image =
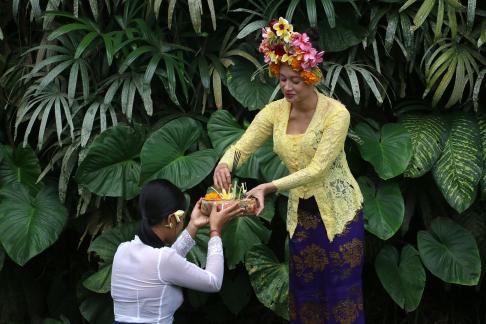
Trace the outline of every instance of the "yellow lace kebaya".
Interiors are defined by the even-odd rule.
[[[287,230],[292,238],[297,225],[297,213],[299,198],[306,199],[314,196],[327,232],[328,239],[332,242],[336,235],[343,233],[348,222],[352,221],[356,214],[361,208],[363,200],[359,187],[348,166],[344,150],[344,143],[347,135],[350,119],[349,111],[338,101],[318,93],[318,101],[316,109],[305,133],[301,134],[287,134],[287,126],[291,108],[291,104],[284,99],[278,100],[269,104],[258,113],[242,137],[226,151],[219,163],[226,163],[231,171],[234,151],[238,149],[241,153],[239,165],[243,164],[249,157],[253,153],[273,135],[274,150],[289,170],[289,175],[273,181],[279,192],[289,191],[287,222]]]

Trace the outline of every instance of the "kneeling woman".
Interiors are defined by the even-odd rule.
[[[217,292],[221,288],[224,270],[224,261],[222,244],[220,233],[225,223],[241,212],[239,206],[235,204],[221,211],[213,210],[210,217],[202,214],[199,201],[192,212],[190,221],[184,231],[184,195],[176,186],[165,180],[155,180],[145,185],[139,197],[139,206],[142,218],[139,232],[132,241],[123,243],[118,248],[114,257],[112,273],[111,292],[114,303],[115,323],[172,323],[174,314],[184,301],[181,287],[207,292]],[[197,230],[209,222],[211,228],[207,254],[206,269],[202,269],[184,258],[194,245]]]

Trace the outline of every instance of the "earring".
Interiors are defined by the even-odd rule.
[[[169,222],[169,225],[163,225],[166,227],[172,229],[174,228],[173,223]]]

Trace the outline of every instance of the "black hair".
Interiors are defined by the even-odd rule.
[[[156,179],[145,184],[141,191],[139,198],[139,208],[141,216],[141,223],[138,235],[142,242],[147,245],[157,248],[165,246],[165,242],[159,239],[157,235],[153,231],[151,227],[158,224],[170,215],[178,210],[185,210],[185,199],[184,195],[180,189],[169,181],[164,179]]]

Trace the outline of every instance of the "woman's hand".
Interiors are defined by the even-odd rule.
[[[203,214],[201,208],[201,203],[202,199],[199,199],[199,200],[194,207],[192,211],[190,220],[186,228],[186,229],[193,239],[194,239],[197,233],[197,230],[209,223],[209,218],[208,216]]]
[[[247,198],[248,197],[252,197],[256,198],[258,205],[257,212],[256,210],[256,215],[259,215],[264,208],[264,199],[266,194],[271,193],[276,191],[277,189],[273,183],[269,182],[271,183],[267,183],[261,184],[255,187],[246,193]]]
[[[228,191],[231,183],[231,174],[228,165],[225,163],[219,163],[215,169],[213,176],[213,181],[216,186],[216,187],[223,188],[227,191]]]
[[[213,234],[215,231],[215,235],[219,235],[221,232],[225,224],[229,221],[243,212],[243,208],[240,207],[238,202],[233,202],[235,203],[227,204],[220,210],[214,206],[213,207],[211,213],[209,217],[210,229],[210,237],[214,236]]]

